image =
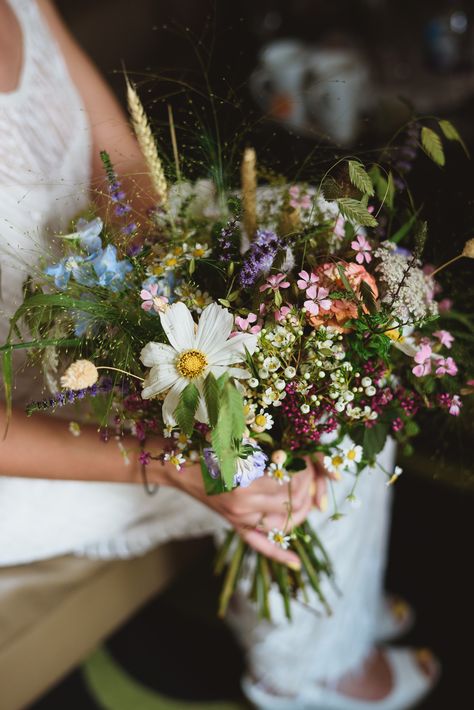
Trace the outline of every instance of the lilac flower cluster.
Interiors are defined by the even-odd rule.
[[[237,256],[237,252],[234,238],[236,233],[237,221],[235,218],[231,218],[221,230],[217,240],[217,257],[219,261],[228,262]]]
[[[281,246],[281,241],[274,231],[266,230],[257,230],[256,237],[245,254],[242,268],[239,276],[240,284],[244,287],[252,287],[260,277],[268,272],[272,266],[278,250]]]

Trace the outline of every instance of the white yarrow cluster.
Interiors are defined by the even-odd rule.
[[[376,267],[378,281],[381,292],[381,302],[393,305],[393,316],[403,322],[420,321],[430,316],[437,315],[438,307],[433,298],[433,280],[422,271],[418,261],[408,268],[412,257],[398,250],[394,243],[385,240],[373,254],[380,261]]]

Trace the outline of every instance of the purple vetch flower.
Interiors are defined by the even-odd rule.
[[[267,273],[271,268],[279,248],[281,247],[281,241],[275,232],[267,230],[257,230],[256,237],[245,254],[243,260],[243,265],[241,270],[239,279],[242,286],[247,287],[253,286],[259,278]]]
[[[251,483],[264,475],[265,470],[268,459],[267,455],[257,446],[253,445],[251,454],[246,458],[241,458],[237,459],[236,468],[236,472],[234,476],[233,486],[248,487]],[[212,448],[208,447],[203,450],[204,459],[210,475],[214,479],[220,478],[221,474],[217,457]]]

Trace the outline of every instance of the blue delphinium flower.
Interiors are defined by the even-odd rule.
[[[103,223],[102,218],[98,217],[89,221],[83,218],[79,219],[76,225],[76,231],[79,236],[81,246],[90,254],[97,252],[102,248],[102,242],[100,236],[103,229]]]
[[[70,277],[73,276],[77,281],[77,276],[85,261],[84,257],[77,255],[64,257],[59,263],[49,266],[44,270],[45,274],[54,277],[55,285],[59,290],[66,290]]]
[[[127,273],[133,270],[132,264],[127,260],[117,260],[117,250],[115,246],[109,244],[100,252],[96,256],[91,263],[97,277],[97,285],[116,291],[120,290]]]

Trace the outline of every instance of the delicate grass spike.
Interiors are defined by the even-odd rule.
[[[181,178],[179,155],[178,147],[175,128],[172,106],[168,103],[168,116],[170,132],[171,139],[174,159],[175,163],[176,179],[179,181]]]
[[[374,196],[374,187],[371,178],[359,161],[349,160],[348,162],[349,176],[351,183],[364,194],[371,196]]]
[[[251,240],[255,234],[257,227],[256,196],[257,191],[256,154],[254,148],[246,148],[244,152],[241,168],[242,203],[243,207],[243,222],[248,238]]]
[[[352,198],[343,197],[336,200],[342,215],[354,223],[362,226],[375,227],[378,223],[374,216],[373,216],[361,202]]]
[[[468,149],[465,143],[459,133],[455,127],[450,121],[446,120],[439,120],[438,123],[446,139],[451,141],[455,141],[459,143],[462,147],[467,157],[470,158],[470,154]]]
[[[189,436],[192,434],[194,425],[195,415],[198,406],[200,394],[197,388],[191,381],[185,388],[181,394],[179,403],[174,413],[174,416],[178,425],[182,432]]]
[[[155,140],[150,127],[143,107],[136,91],[127,78],[127,96],[128,106],[135,134],[141,150],[147,165],[152,183],[160,202],[163,206],[167,204],[168,196],[168,188],[164,172],[163,165],[158,153]]]
[[[3,364],[3,377],[5,400],[6,418],[6,422],[3,439],[7,436],[12,414],[12,397],[13,375],[12,352],[11,347],[4,350],[2,358]]]
[[[441,167],[445,165],[445,156],[441,140],[438,134],[429,127],[423,126],[421,130],[421,141],[423,149],[428,156],[438,165]]]

